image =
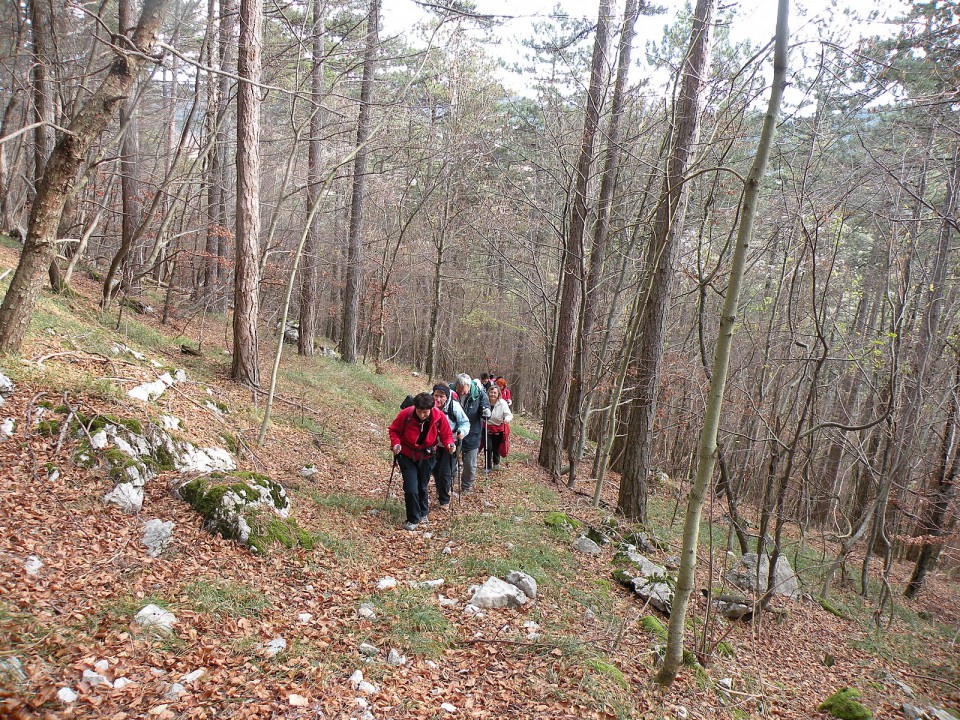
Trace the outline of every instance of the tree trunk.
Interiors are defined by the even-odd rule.
[[[357,151],[354,160],[352,189],[347,248],[345,290],[342,315],[342,326],[339,350],[343,361],[349,363],[357,363],[357,337],[362,277],[362,260],[361,253],[362,243],[364,190],[371,120],[370,102],[375,66],[379,43],[379,20],[381,0],[370,0],[367,22],[367,33],[362,76],[356,140]]]
[[[661,370],[664,332],[673,280],[675,258],[689,193],[684,177],[692,151],[698,140],[700,125],[700,96],[709,74],[713,16],[716,3],[712,0],[698,0],[695,10],[689,48],[681,79],[680,95],[675,104],[672,141],[645,263],[644,287],[646,292],[636,354],[637,390],[631,405],[628,433],[631,439],[625,450],[617,508],[629,518],[646,521],[647,480],[651,465],[651,453],[656,406]]]
[[[570,429],[568,443],[568,458],[570,469],[568,483],[572,488],[576,480],[578,462],[581,455],[593,390],[592,368],[590,364],[592,339],[601,297],[601,284],[609,242],[609,223],[620,158],[620,126],[626,104],[625,99],[635,26],[638,13],[638,0],[627,0],[623,28],[619,43],[617,67],[608,128],[606,154],[601,179],[596,222],[580,321],[580,330],[577,336],[568,412],[570,419]],[[586,386],[589,377],[590,387]]]
[[[562,266],[562,287],[554,337],[550,379],[548,384],[540,451],[538,463],[556,476],[560,470],[573,364],[574,338],[579,313],[583,280],[583,255],[587,208],[587,189],[594,157],[594,140],[599,122],[603,91],[603,74],[609,41],[610,0],[601,0],[591,66],[591,76],[586,102],[583,132],[574,179],[574,193],[571,215],[564,246]]]
[[[115,283],[120,284],[117,273],[121,271],[132,248],[136,238],[142,210],[139,194],[139,158],[138,133],[134,98],[130,98],[120,110],[120,122],[122,130],[120,153],[121,197],[121,243],[111,262],[105,277],[102,290],[101,307],[106,308],[110,301],[116,294]],[[118,24],[120,35],[127,35],[133,24],[131,0],[118,0]]]
[[[152,51],[158,29],[168,0],[145,0],[141,17],[131,40],[136,51],[127,53],[121,49],[101,84],[73,120],[53,151],[37,186],[37,194],[31,210],[26,241],[15,273],[0,309],[0,354],[19,351],[39,292],[42,275],[56,254],[56,232],[66,198],[74,189],[76,178],[91,145],[101,134],[115,111],[124,103],[142,65]]]
[[[788,41],[787,25],[789,0],[779,0],[774,58],[774,74],[769,102],[754,161],[746,181],[736,242],[716,346],[704,421],[699,443],[697,472],[685,515],[681,561],[675,594],[669,622],[667,647],[663,663],[656,677],[656,682],[664,687],[672,684],[682,661],[684,627],[687,604],[694,585],[701,510],[713,475],[717,451],[717,435],[741,287],[746,267],[747,252],[751,238],[760,186],[769,156],[776,127],[776,120],[786,81]],[[702,17],[699,3],[696,17]]]
[[[311,97],[310,136],[308,140],[308,181],[307,204],[310,209],[318,204],[321,182],[320,170],[321,136],[323,125],[322,107],[323,93],[324,45],[322,5],[321,0],[312,0],[313,23],[311,82]],[[298,353],[303,356],[313,356],[316,342],[319,295],[318,290],[318,252],[320,240],[320,224],[319,213],[314,212],[303,257],[299,318]]]
[[[262,0],[240,0],[240,38],[238,48],[238,71],[241,81],[238,91],[237,118],[237,219],[233,330],[233,359],[231,376],[235,381],[254,387],[260,386],[258,333],[260,236],[261,225],[260,210],[260,107],[261,47],[263,31],[262,19]]]

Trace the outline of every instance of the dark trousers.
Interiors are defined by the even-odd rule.
[[[456,473],[456,454],[451,454],[445,449],[438,449],[436,456],[436,461],[432,471],[436,486],[437,491],[438,501],[441,505],[447,505],[450,501],[450,493]]]
[[[397,458],[403,481],[404,496],[407,522],[418,523],[428,515],[428,490],[431,473],[435,460],[432,455],[419,462],[415,462],[403,454],[399,454]]]
[[[498,467],[501,457],[499,453],[500,446],[503,440],[503,433],[488,433],[487,437],[486,452],[486,470]]]

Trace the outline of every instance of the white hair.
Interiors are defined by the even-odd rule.
[[[462,373],[457,375],[455,382],[457,387],[468,387],[472,383],[472,379],[470,375],[466,373]]]

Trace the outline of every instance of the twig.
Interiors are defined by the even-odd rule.
[[[960,685],[951,682],[941,678],[903,671],[905,675],[944,684],[956,690],[960,691]]]

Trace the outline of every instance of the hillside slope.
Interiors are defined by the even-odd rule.
[[[706,668],[690,664],[667,693],[650,686],[658,645],[653,610],[611,579],[612,547],[593,557],[571,547],[577,533],[569,524],[544,522],[560,510],[586,527],[603,528],[606,512],[592,509],[586,497],[555,486],[535,467],[534,425],[519,419],[508,467],[481,479],[476,493],[455,500],[448,511],[432,510],[429,527],[406,533],[385,430],[403,396],[428,384],[399,367],[380,375],[327,358],[301,359],[288,352],[281,370],[280,397],[265,445],[255,446],[264,397],[229,382],[223,318],[184,317],[165,328],[153,317],[95,310],[96,287],[81,281],[75,298],[44,297],[21,358],[0,358],[0,371],[16,383],[0,412],[15,423],[0,444],[0,716],[16,717],[133,718],[437,718],[441,717],[672,718],[815,717],[817,704],[841,686],[855,686],[878,717],[903,717],[901,703],[960,706],[960,658],[951,634],[960,622],[957,588],[938,577],[915,605],[898,606],[889,626],[877,631],[869,621],[870,604],[849,593],[833,599],[845,618],[830,614],[810,599],[782,600],[759,623],[713,621],[711,638],[725,642]],[[98,428],[111,424],[144,433],[172,422],[181,421],[171,436],[196,448],[221,448],[239,465],[239,478],[255,473],[281,483],[290,499],[290,517],[260,514],[259,551],[205,532],[201,515],[170,491],[195,475],[166,462],[150,462],[141,511],[129,514],[102,499],[116,484],[105,458],[120,445],[112,434],[96,462],[77,462]],[[517,608],[470,610],[471,587],[517,569],[537,580],[538,594]],[[671,522],[679,486],[668,480],[657,487],[650,531],[667,543],[649,556],[662,563],[675,551],[679,526]],[[128,397],[128,390],[182,368],[186,376],[149,403]],[[150,603],[173,613],[177,621],[170,633],[140,627],[133,617]],[[155,558],[143,543],[144,527],[151,519],[173,524],[173,536]],[[789,557],[812,567],[805,587],[814,589],[821,548],[794,548]],[[202,357],[180,354],[180,342],[202,340]],[[17,262],[14,249],[0,248],[0,271]],[[716,526],[717,562],[726,562],[722,527]],[[707,603],[698,596],[694,623],[700,631]]]

